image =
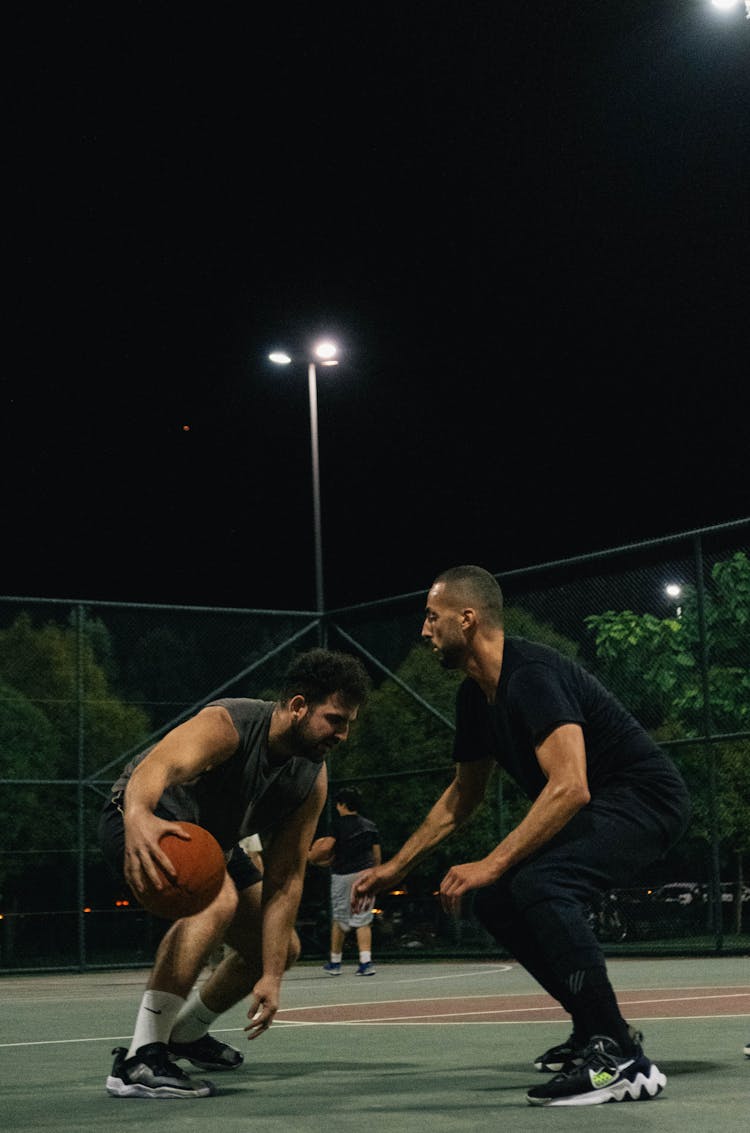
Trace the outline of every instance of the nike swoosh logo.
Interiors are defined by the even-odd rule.
[[[151,1013],[156,1014],[158,1015],[162,1013],[162,1010],[160,1009],[157,1010],[146,1007],[145,1009]]]

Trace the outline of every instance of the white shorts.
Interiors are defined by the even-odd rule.
[[[344,929],[361,927],[371,924],[373,917],[373,912],[351,913],[351,890],[355,880],[362,871],[358,871],[354,873],[343,875],[332,873],[331,878],[331,898],[333,919]]]

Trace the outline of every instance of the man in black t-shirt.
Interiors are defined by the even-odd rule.
[[[376,974],[372,962],[372,909],[368,908],[355,912],[351,909],[351,891],[358,874],[369,868],[381,864],[381,850],[378,830],[373,822],[360,813],[362,802],[359,791],[355,788],[340,788],[333,798],[337,812],[332,821],[331,835],[317,840],[310,849],[309,860],[311,864],[331,866],[331,904],[332,914],[330,956],[323,969],[330,975],[335,976],[341,973],[343,949],[346,936],[351,929],[355,929],[359,955],[359,964],[355,974],[361,976],[370,976]]]
[[[585,669],[550,648],[504,635],[500,586],[491,574],[477,566],[462,566],[441,573],[430,589],[422,632],[444,667],[467,673],[457,697],[454,780],[412,836],[388,862],[365,873],[355,884],[353,905],[398,882],[429,852],[472,815],[482,800],[495,762],[511,775],[532,801],[526,816],[484,859],[452,866],[440,886],[445,911],[457,913],[464,893],[478,889],[474,910],[487,929],[571,1015],[574,1030],[567,1041],[544,1052],[534,1061],[537,1070],[559,1072],[545,1085],[530,1089],[526,1099],[534,1105],[567,1106],[650,1098],[660,1093],[667,1079],[643,1053],[640,1034],[623,1019],[607,973],[605,959],[587,916],[588,905],[608,889],[630,885],[634,874],[663,856],[685,830],[690,812],[687,789],[673,762],[660,750],[633,716]]]

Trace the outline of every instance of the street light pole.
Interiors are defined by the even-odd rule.
[[[316,609],[319,620],[319,642],[322,647],[327,645],[327,634],[324,617],[325,612],[324,599],[320,479],[318,428],[317,386],[317,375],[315,362],[308,361],[308,379],[310,422],[313,497],[314,543],[316,602]],[[314,352],[324,366],[334,366],[338,364],[336,359],[337,347],[332,342],[321,342],[314,348]],[[268,355],[269,359],[276,364],[285,365],[292,363],[292,357],[284,351],[278,350]]]
[[[323,644],[324,632],[323,625],[324,599],[320,486],[317,395],[316,366],[311,361],[308,365],[308,377],[311,443],[314,534],[315,572],[316,584],[316,608],[320,621],[320,630],[321,644]]]

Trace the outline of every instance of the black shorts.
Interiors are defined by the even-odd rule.
[[[107,865],[117,879],[124,882],[124,849],[125,845],[123,815],[116,801],[110,799],[101,811],[98,828],[98,841]],[[239,892],[262,881],[262,874],[238,844],[225,854],[227,871]],[[154,813],[159,817],[169,821],[180,821],[158,805]]]

